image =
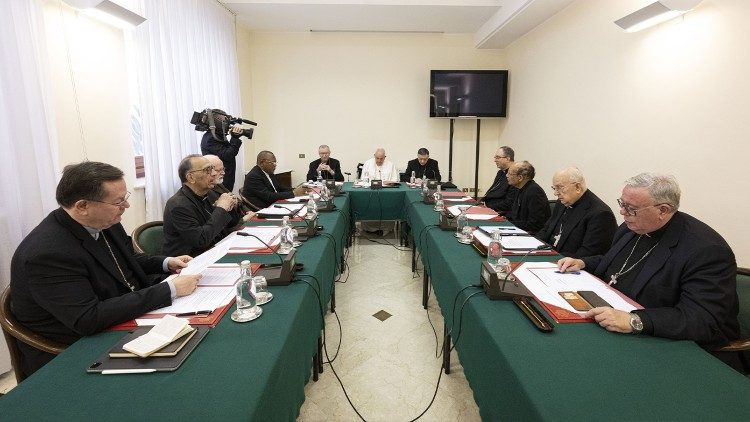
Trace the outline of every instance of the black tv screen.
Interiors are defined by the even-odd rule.
[[[430,117],[475,117],[479,118],[496,117],[506,117],[508,70],[431,70],[430,87]]]

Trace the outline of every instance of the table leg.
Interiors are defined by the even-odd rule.
[[[424,309],[427,309],[428,297],[428,295],[429,277],[427,272],[425,268],[425,270],[423,270],[423,291],[422,304]]]
[[[336,301],[335,288],[335,280],[332,286],[331,301],[330,310],[332,313],[335,312]]]
[[[450,374],[450,361],[451,339],[451,334],[446,334],[445,339],[443,352],[443,356],[444,370],[445,374]]]
[[[318,340],[318,350],[317,357],[318,355],[317,369],[319,373],[323,373],[323,349],[321,337],[319,337]]]
[[[317,382],[319,378],[318,367],[318,354],[316,353],[313,357],[312,361],[313,381]]]

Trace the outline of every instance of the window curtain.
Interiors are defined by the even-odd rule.
[[[149,221],[162,219],[164,206],[181,184],[177,172],[179,161],[189,154],[200,154],[200,139],[203,133],[196,131],[190,121],[193,112],[209,108],[220,108],[235,116],[241,116],[235,26],[235,16],[215,0],[148,0],[140,4],[146,22],[136,28],[133,34],[142,121],[142,131],[146,177],[146,216]],[[242,180],[243,159],[241,150],[237,157],[238,181]]]
[[[52,95],[45,41],[42,0],[0,0],[0,90],[0,148],[3,158],[3,181],[0,186],[0,291],[6,288],[10,280],[10,264],[13,253],[20,242],[46,215],[57,207],[55,200],[55,187],[57,179],[57,141],[51,102]],[[10,370],[10,359],[3,337],[0,341],[0,374]]]

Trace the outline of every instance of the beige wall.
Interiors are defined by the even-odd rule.
[[[403,171],[408,160],[416,157],[416,150],[422,146],[428,147],[447,179],[449,121],[428,118],[429,69],[504,69],[504,56],[499,50],[475,50],[471,36],[450,35],[305,33],[244,33],[239,37],[238,48],[249,50],[250,60],[240,62],[243,109],[250,97],[252,105],[249,116],[260,124],[253,141],[255,151],[248,148],[246,165],[248,170],[255,162],[255,152],[267,149],[275,152],[280,169],[293,169],[294,183],[304,180],[308,163],[317,158],[317,146],[323,143],[331,145],[333,156],[341,160],[343,171],[354,171],[356,164],[370,158],[378,146],[384,147],[390,160]],[[475,120],[456,121],[454,156],[454,180],[461,186],[473,186],[475,131]],[[482,120],[481,134],[483,159],[480,186],[489,185],[495,172],[491,157],[497,145],[504,119]],[[298,158],[301,153],[307,154],[304,159]]]
[[[592,190],[614,208],[624,179],[641,171],[657,171],[674,174],[681,183],[683,193],[682,210],[703,220],[722,234],[733,247],[740,265],[750,266],[750,230],[744,211],[750,208],[749,181],[747,170],[750,99],[750,24],[750,2],[742,0],[705,0],[681,22],[669,23],[637,33],[625,33],[611,22],[651,2],[582,0],[575,3],[506,49],[507,61],[511,74],[509,116],[500,140],[516,147],[518,158],[530,160],[537,168],[540,185],[548,187],[554,170],[569,164],[579,165],[586,175]]]
[[[44,13],[53,89],[56,126],[58,131],[60,168],[67,164],[84,160],[101,161],[109,163],[123,170],[129,191],[133,192],[130,209],[123,215],[123,224],[128,231],[145,221],[145,205],[142,190],[134,190],[135,178],[132,141],[130,135],[128,85],[123,31],[92,19],[55,0],[45,3]],[[75,82],[79,108],[83,124],[84,143],[81,134],[71,76],[71,67]],[[68,50],[70,55],[70,67],[68,60]]]

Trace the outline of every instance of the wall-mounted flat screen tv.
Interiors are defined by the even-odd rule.
[[[430,87],[430,117],[457,118],[455,117],[472,118],[506,117],[508,70],[431,70]]]

